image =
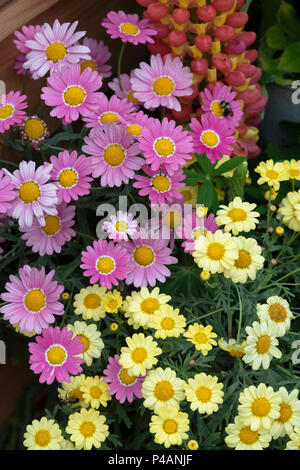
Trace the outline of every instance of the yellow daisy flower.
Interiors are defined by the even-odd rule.
[[[128,320],[128,324],[133,326],[135,330],[141,326],[144,328],[148,328],[154,314],[160,311],[162,305],[164,305],[172,298],[169,296],[164,294],[160,294],[159,288],[155,287],[151,292],[144,286],[139,292],[133,291],[130,296],[127,296],[125,301],[123,305],[123,309],[125,310],[125,316]]]
[[[254,203],[243,202],[240,197],[235,197],[229,204],[228,206],[220,205],[220,209],[217,211],[216,222],[219,226],[224,225],[225,232],[232,232],[235,236],[240,232],[248,232],[255,229],[259,222],[258,218],[260,214],[253,210],[258,206]]]
[[[151,336],[146,336],[142,333],[138,333],[140,334],[135,334],[131,337],[126,338],[127,347],[122,347],[119,362],[120,365],[128,370],[128,374],[137,376],[141,374],[141,375],[146,376],[146,369],[152,369],[153,365],[157,364],[158,360],[157,361],[156,356],[162,354],[162,350],[158,347],[158,343],[153,340]]]
[[[106,292],[106,287],[100,287],[96,283],[92,286],[88,286],[87,288],[82,288],[79,293],[75,295],[73,304],[74,308],[74,313],[77,315],[82,315],[84,320],[92,319],[95,321],[99,321],[100,319],[105,317],[105,309],[103,305],[102,297]]]
[[[76,321],[73,325],[67,325],[67,328],[73,332],[73,337],[80,337],[80,341],[84,344],[84,349],[83,353],[78,356],[83,358],[85,363],[89,366],[91,366],[94,358],[99,358],[104,347],[104,344],[101,335],[100,331],[97,330],[97,325],[93,324],[89,324],[89,325],[85,322]]]
[[[258,431],[251,430],[250,426],[246,426],[240,416],[235,416],[234,423],[230,423],[225,429],[227,436],[225,437],[225,441],[228,447],[233,448],[236,450],[262,450],[268,447],[272,437],[269,431],[262,429]]]
[[[286,167],[286,170],[289,176],[289,180],[290,179],[300,180],[300,160],[296,161],[295,159],[290,159],[292,160],[286,161],[284,163]]]
[[[102,442],[104,442],[109,434],[108,427],[105,423],[106,419],[104,415],[100,415],[99,411],[92,409],[87,410],[83,408],[79,411],[69,416],[68,424],[65,431],[70,435],[70,440],[74,442],[77,449],[91,450],[92,447],[99,448],[101,447]]]
[[[70,376],[70,383],[64,382],[61,383],[62,388],[58,388],[58,396],[61,402],[61,406],[78,407],[86,407],[83,397],[83,395],[80,389],[81,386],[84,382],[86,378],[84,374],[82,374],[75,376]]]
[[[186,204],[190,204],[195,208],[197,203],[198,185],[195,185],[191,186],[185,186],[184,188],[178,189],[176,190],[180,193],[181,193],[184,199],[184,203]]]
[[[100,405],[106,407],[109,400],[111,400],[111,397],[108,392],[108,384],[104,381],[104,377],[94,376],[96,377],[87,377],[81,385],[79,390],[83,393],[83,398],[87,406],[89,405],[93,408],[98,409]]]
[[[234,261],[234,265],[229,268],[224,270],[224,276],[231,279],[235,283],[245,283],[248,279],[255,280],[256,278],[257,271],[263,268],[264,263],[265,259],[262,255],[261,257],[262,249],[254,238],[246,238],[242,236],[233,238],[238,250],[238,258]]]
[[[229,353],[230,356],[235,357],[243,357],[246,344],[246,340],[241,343],[237,343],[236,339],[230,338],[228,342],[225,341],[224,338],[220,338],[218,342],[218,346],[223,350]]]
[[[179,309],[174,309],[169,304],[162,305],[160,310],[153,314],[152,320],[148,325],[156,330],[154,334],[155,338],[160,338],[165,339],[168,337],[178,337],[185,331],[186,323],[186,319],[183,315],[179,315]]]
[[[24,434],[24,440],[23,445],[30,450],[60,450],[60,445],[64,439],[61,431],[58,424],[52,419],[47,419],[46,417],[42,417],[41,420],[33,420],[31,424],[26,426],[26,431]]]
[[[102,296],[103,305],[107,313],[118,313],[118,311],[121,307],[123,302],[123,300],[121,295],[115,288],[113,292],[110,291]]]
[[[223,233],[222,230],[217,230],[214,234],[209,232],[204,236],[200,236],[195,242],[195,250],[192,254],[196,263],[199,267],[212,273],[220,273],[224,272],[224,269],[228,269],[234,265],[234,261],[238,258],[238,250],[232,236],[228,233]]]
[[[293,231],[300,232],[300,190],[297,191],[289,192],[285,198],[281,202],[279,207],[278,212],[282,217],[282,222],[286,225]]]
[[[196,350],[200,351],[205,357],[213,346],[217,346],[217,342],[213,338],[218,337],[212,330],[213,327],[210,325],[205,326],[194,323],[188,327],[188,329],[183,335],[188,341],[192,342],[195,346]]]
[[[176,373],[170,368],[162,369],[161,367],[156,369],[151,370],[145,379],[142,386],[142,395],[144,399],[144,407],[157,412],[161,407],[165,407],[169,405],[179,407],[179,403],[184,399],[185,395],[183,386],[184,382],[176,376]]]
[[[277,296],[272,296],[267,299],[266,304],[257,304],[257,315],[260,321],[268,321],[274,326],[276,330],[275,335],[278,337],[282,337],[288,331],[290,327],[291,321],[294,318],[287,301],[281,297]]]
[[[261,366],[265,369],[268,369],[273,358],[281,358],[282,354],[280,350],[276,347],[278,344],[275,327],[269,322],[260,322],[255,321],[250,328],[248,325],[245,329],[248,335],[246,339],[245,353],[242,359],[246,363],[252,366],[252,370],[258,370]]]
[[[280,405],[281,399],[279,394],[273,390],[271,386],[267,386],[263,383],[261,383],[256,387],[252,385],[242,391],[239,397],[240,404],[238,407],[238,412],[240,417],[244,422],[245,426],[250,426],[251,430],[258,431],[263,429],[270,430],[274,420],[278,419],[280,415]]]
[[[257,182],[260,185],[266,183],[271,187],[274,187],[275,191],[278,191],[281,181],[289,180],[289,177],[285,166],[282,162],[278,162],[274,163],[271,159],[264,162],[260,162],[258,166],[253,170],[258,173],[259,173],[260,177]]]
[[[151,418],[149,429],[151,433],[155,435],[154,439],[155,443],[162,444],[167,448],[173,445],[181,445],[184,440],[188,438],[189,424],[188,414],[186,413],[180,412],[176,406],[168,406],[167,408],[163,407],[155,414]]]
[[[223,387],[223,383],[218,383],[218,378],[215,376],[208,375],[204,373],[196,374],[193,379],[188,379],[188,382],[185,386],[185,393],[187,401],[192,403],[190,406],[193,411],[197,410],[201,414],[211,414],[219,409],[219,404],[223,403],[223,398],[224,392],[222,391]]]
[[[273,423],[271,429],[271,433],[274,439],[285,436],[286,434],[290,435],[292,433],[294,426],[300,426],[300,401],[298,397],[299,390],[294,390],[289,394],[285,387],[280,387],[278,391],[281,399],[280,404],[280,416]]]
[[[291,440],[287,442],[285,450],[300,450],[300,427],[295,427],[294,430],[289,436]]]

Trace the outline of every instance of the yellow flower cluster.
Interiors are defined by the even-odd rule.
[[[81,315],[84,320],[90,320],[99,321],[100,319],[105,317],[106,313],[118,313],[119,309],[122,307],[123,301],[121,294],[115,289],[113,291],[109,291],[104,287],[94,284],[93,286],[89,286],[86,288],[82,288],[79,293],[75,295],[73,304],[74,308],[74,313],[77,315]]]

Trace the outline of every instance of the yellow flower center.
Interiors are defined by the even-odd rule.
[[[170,400],[173,396],[174,394],[174,390],[172,386],[169,381],[164,380],[156,384],[154,391],[154,394],[157,399],[162,401],[166,401]]]
[[[161,327],[166,330],[170,330],[174,328],[175,324],[175,322],[172,318],[168,317],[167,317],[163,319],[161,323]]]
[[[80,65],[81,69],[81,73],[88,67],[92,69],[92,71],[96,71],[98,69],[97,64],[95,60],[84,60]]]
[[[156,175],[152,180],[152,185],[154,188],[155,189],[160,192],[164,192],[170,189],[170,181],[168,177],[166,176],[160,175]]]
[[[177,431],[178,427],[177,422],[173,419],[167,419],[163,424],[163,428],[166,433],[169,434],[175,434]]]
[[[79,402],[83,400],[83,394],[80,390],[79,387],[76,387],[76,388],[72,390],[69,394],[69,397],[72,398],[76,398]]]
[[[142,266],[147,266],[151,265],[155,258],[154,252],[153,252],[152,248],[151,248],[147,246],[140,246],[136,248],[134,252],[133,257],[136,263]]]
[[[249,445],[253,444],[258,441],[259,435],[257,431],[252,431],[250,427],[244,427],[246,428],[242,428],[239,434],[239,437],[242,443]]]
[[[223,117],[224,115],[224,108],[222,106],[220,101],[214,101],[211,105],[211,110],[213,114],[219,117]]]
[[[30,118],[25,121],[24,128],[23,130],[25,135],[30,139],[37,141],[44,137],[45,133],[45,126],[43,122],[39,119],[35,118]]]
[[[66,357],[66,352],[62,346],[55,345],[55,346],[50,347],[46,354],[48,362],[52,365],[60,365],[65,361]]]
[[[266,172],[266,176],[271,179],[277,179],[279,175],[277,171],[273,170],[269,170]]]
[[[256,344],[256,350],[258,354],[264,354],[269,350],[271,343],[271,339],[269,335],[262,335],[258,340]]]
[[[98,399],[101,395],[102,393],[99,387],[95,386],[92,386],[90,390],[90,394],[92,398]]]
[[[49,236],[52,236],[58,232],[60,228],[60,221],[59,217],[55,216],[47,215],[45,217],[45,222],[46,222],[45,226],[41,227],[45,234]]]
[[[54,42],[48,46],[45,52],[48,59],[54,63],[57,63],[58,61],[63,59],[66,55],[68,51],[64,44],[60,42]]]
[[[36,182],[32,181],[27,181],[20,186],[18,193],[20,200],[27,204],[33,203],[35,201],[39,198],[41,193],[39,185]]]
[[[39,312],[45,305],[46,303],[46,299],[44,293],[39,289],[32,289],[26,293],[24,300],[24,303],[27,309],[28,310],[35,313]]]
[[[252,405],[252,412],[255,416],[260,417],[265,417],[269,412],[271,408],[269,400],[263,397],[264,398],[261,398],[255,399]]]
[[[180,213],[173,211],[169,211],[164,215],[163,220],[164,225],[168,227],[173,230],[181,225],[182,221],[182,217]]]
[[[242,357],[244,356],[244,352],[242,351],[234,350],[230,350],[229,352],[230,356],[235,357]]]
[[[213,242],[208,245],[207,252],[208,257],[213,260],[221,260],[223,257],[225,253],[225,248],[222,244],[217,242]]]
[[[120,29],[123,33],[128,35],[132,35],[136,36],[139,32],[139,28],[134,24],[130,23],[124,23],[120,25]]]
[[[124,150],[122,146],[118,144],[109,144],[104,151],[103,156],[103,157],[105,161],[109,166],[116,167],[121,165],[126,155]]]
[[[86,93],[84,89],[80,86],[71,86],[67,88],[64,92],[64,100],[67,105],[74,107],[76,107],[80,105],[84,102],[86,97]]]
[[[104,256],[100,258],[99,258],[96,265],[98,270],[101,274],[109,274],[113,271],[115,267],[115,263],[114,262],[111,258]]]
[[[133,90],[131,90],[127,95],[127,99],[132,102],[134,103],[138,103],[138,99],[134,96],[135,91]]]
[[[127,222],[123,221],[118,221],[116,224],[115,229],[116,227],[116,231],[121,232],[126,232],[127,228],[128,230],[128,226]]]
[[[138,347],[133,350],[131,354],[131,359],[132,357],[133,362],[137,363],[141,363],[146,359],[147,355],[147,351],[146,349],[142,347]]]
[[[80,431],[83,436],[87,438],[92,436],[95,432],[96,428],[94,424],[95,423],[89,422],[83,422],[80,427]]]
[[[175,84],[174,82],[170,77],[166,76],[162,76],[156,79],[155,79],[152,85],[152,88],[155,94],[159,96],[167,96],[171,94],[174,90],[175,88]]]
[[[290,169],[289,172],[289,176],[293,179],[298,177],[300,173],[300,171],[296,169]]]
[[[190,201],[192,198],[192,193],[190,191],[184,190],[182,191],[181,192],[181,193],[185,201],[186,202]]]
[[[41,447],[45,447],[49,444],[51,440],[51,436],[49,431],[47,430],[39,430],[35,435],[34,439],[36,444]]]
[[[239,255],[237,260],[235,260],[235,265],[237,268],[244,269],[248,267],[251,263],[251,257],[249,253],[245,250],[239,250]]]
[[[5,105],[1,107],[0,108],[0,119],[3,120],[4,120],[12,116],[13,115],[14,107],[12,105],[8,104],[9,105]]]
[[[86,337],[88,336],[82,335],[78,335],[76,336],[80,338],[80,342],[83,343],[84,347],[83,352],[89,351],[88,350],[90,346],[90,340]]]
[[[86,295],[86,296],[84,299],[84,306],[88,309],[95,309],[99,307],[101,303],[101,300],[99,295],[91,293],[91,294]]]
[[[276,420],[281,423],[283,423],[282,424],[287,422],[291,418],[293,413],[292,410],[291,406],[287,403],[282,403],[280,407],[280,417]]]
[[[212,394],[211,390],[208,387],[204,386],[200,386],[196,391],[196,395],[198,400],[204,403],[207,403],[211,398]]]
[[[146,313],[149,314],[153,314],[160,306],[160,305],[159,301],[155,298],[146,298],[148,299],[144,299],[141,304],[141,310]]]
[[[117,323],[111,323],[110,328],[111,331],[117,331],[119,327]]]
[[[106,304],[106,307],[111,310],[115,310],[118,306],[118,301],[114,299],[110,299]]]
[[[228,217],[232,219],[233,222],[237,222],[244,221],[247,219],[247,214],[245,210],[238,208],[233,208],[235,209],[231,209],[228,213]]]
[[[278,323],[283,322],[286,320],[287,316],[287,312],[285,308],[279,303],[275,303],[271,305],[270,305],[268,309],[270,319],[273,321]]]
[[[69,168],[61,171],[58,177],[59,185],[65,188],[69,188],[73,187],[76,183],[78,178],[77,172],[73,169]]]
[[[218,146],[220,139],[217,133],[211,130],[206,130],[208,131],[203,131],[200,138],[203,144],[207,146],[208,147],[213,148],[217,146]]]
[[[162,157],[169,157],[173,154],[175,149],[175,145],[173,141],[169,138],[165,137],[161,137],[157,139],[156,140],[154,144],[154,149],[159,156]]]
[[[134,124],[132,124],[127,126],[127,132],[131,134],[132,136],[137,137],[141,136],[141,132],[142,128],[140,125]]]
[[[118,118],[117,114],[114,112],[103,112],[99,118],[99,121],[103,124],[105,122],[109,123],[114,122],[118,122],[119,119]]]
[[[130,376],[128,373],[128,369],[124,368],[122,368],[119,373],[119,378],[122,384],[125,385],[131,385],[136,381],[137,377],[133,375],[134,376]]]
[[[209,338],[205,335],[207,334],[201,333],[197,333],[199,334],[196,334],[194,338],[197,343],[202,344],[206,343],[208,339]]]

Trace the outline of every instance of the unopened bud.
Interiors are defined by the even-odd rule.
[[[269,206],[269,210],[272,212],[276,212],[277,211],[277,207],[276,206],[272,204],[272,205]]]
[[[284,228],[280,226],[278,226],[277,228],[276,226],[275,232],[277,236],[282,236],[284,233]]]
[[[67,300],[71,297],[70,296],[69,292],[66,291],[62,293],[61,296],[63,300]]]
[[[210,279],[210,275],[209,271],[205,270],[204,270],[200,273],[200,277],[202,281],[208,281]]]
[[[272,258],[270,262],[271,262],[272,265],[276,265],[277,264],[277,260],[274,258]]]
[[[269,233],[273,233],[274,232],[274,228],[273,227],[269,227],[268,230]]]
[[[110,329],[112,331],[117,331],[119,327],[119,325],[117,323],[113,322],[112,324],[111,322]]]
[[[189,361],[189,365],[193,367],[195,365],[195,361],[196,360],[192,359]]]

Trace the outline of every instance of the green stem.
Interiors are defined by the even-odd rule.
[[[260,290],[267,289],[274,286],[278,286],[279,283],[284,279],[292,275],[300,270],[300,268],[298,268],[296,269],[290,273],[287,274],[283,276],[277,280],[275,280],[277,281],[266,286],[265,285],[260,287],[256,289],[252,292],[253,294],[260,291]]]
[[[197,318],[194,318],[188,322],[186,323],[188,324],[196,322],[199,320],[200,320],[214,314],[220,312],[220,311],[224,311],[224,308],[219,308],[221,309],[218,309],[214,311]]]
[[[240,294],[239,289],[236,284],[235,287],[238,295],[239,303],[239,313],[240,311],[239,318],[238,328],[237,335],[237,342],[239,342],[240,338],[241,327],[242,323],[243,312],[242,311],[242,303]]]
[[[136,202],[134,198],[130,192],[128,185],[126,183],[125,188],[126,186],[126,191],[129,197],[135,205]]]
[[[3,163],[11,165],[15,167],[19,168],[19,164],[18,166],[16,163],[6,160],[0,160],[1,163]]]
[[[292,191],[296,190],[295,189],[295,179],[292,179]]]
[[[42,147],[43,146],[47,148],[53,149],[54,150],[63,151],[67,150],[65,148],[53,146],[45,143],[42,143]]]
[[[88,238],[92,240],[95,240],[95,237],[91,236],[91,235],[76,231],[77,235],[78,235],[84,238]]]
[[[127,43],[122,43],[122,44],[119,55],[118,59],[117,68],[118,81],[119,85],[121,91],[123,91],[123,88],[121,82],[121,71],[122,61],[126,44]]]
[[[272,213],[271,213],[270,209],[272,193],[271,194],[271,189],[269,186],[269,192],[268,205],[267,222],[266,231],[266,235],[268,235],[268,231],[270,223],[270,218]]]
[[[25,74],[23,80],[23,85],[22,94],[25,94],[26,92],[27,87],[27,83],[29,71],[27,70],[26,69]]]

